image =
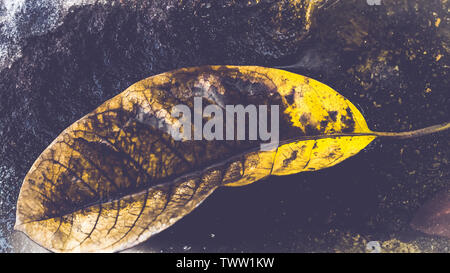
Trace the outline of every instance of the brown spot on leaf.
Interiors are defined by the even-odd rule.
[[[324,132],[329,122],[329,120],[327,119],[323,120],[320,122],[320,127],[321,127],[320,131],[323,132]]]
[[[309,113],[305,113],[303,114],[302,114],[299,120],[302,124],[306,124],[309,123],[310,118],[310,114]]]
[[[330,111],[328,112],[329,116],[333,122],[336,122],[337,120],[337,116],[338,112],[336,111]]]
[[[294,151],[293,151],[290,157],[283,160],[283,167],[287,167],[289,164],[291,162],[297,158],[298,151],[296,150]]]
[[[348,106],[346,109],[347,115],[345,115],[341,116],[341,121],[345,126],[342,130],[342,132],[348,133],[349,132],[353,132],[355,128],[355,122],[350,108]]]
[[[307,124],[305,127],[305,131],[306,135],[310,136],[315,135],[319,135],[320,133],[320,132],[316,127],[311,124]]]
[[[291,92],[287,95],[285,97],[289,105],[295,104],[294,103],[294,98],[295,90],[296,89],[292,88]]]

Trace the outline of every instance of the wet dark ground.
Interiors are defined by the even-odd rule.
[[[448,4],[443,1],[382,1],[382,5],[372,6],[363,1],[321,1],[311,14],[311,23],[306,18],[307,10],[300,1],[188,1],[181,5],[173,1],[130,1],[125,4],[75,6],[64,18],[61,25],[45,34],[29,37],[22,41],[22,56],[0,72],[0,251],[41,251],[21,236],[12,232],[17,196],[23,178],[37,156],[63,129],[101,103],[140,79],[175,68],[208,64],[260,65],[278,67],[314,78],[334,88],[361,109],[371,129],[381,131],[400,131],[414,129],[450,121],[449,68],[450,34]],[[450,252],[450,239],[414,231],[409,224],[420,207],[428,200],[449,187],[450,175],[449,132],[408,140],[377,140],[359,154],[332,168],[320,171],[283,177],[273,177],[245,187],[219,189],[192,213],[171,227],[129,251],[198,252],[364,252],[367,241],[379,241],[384,251]],[[23,32],[28,31],[27,24],[23,23]]]

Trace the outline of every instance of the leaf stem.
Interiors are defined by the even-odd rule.
[[[399,138],[404,139],[418,137],[431,134],[442,131],[450,129],[450,122],[446,122],[438,125],[431,126],[424,128],[416,130],[404,132],[373,132],[373,134],[379,137],[384,137]]]

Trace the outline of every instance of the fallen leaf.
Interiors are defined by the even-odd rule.
[[[24,180],[17,203],[16,229],[23,232],[40,245],[54,252],[104,252],[119,251],[136,245],[168,227],[190,212],[218,187],[247,185],[270,175],[285,175],[331,167],[356,154],[377,137],[389,137],[406,138],[448,129],[450,123],[405,133],[383,133],[370,131],[364,118],[353,104],[331,88],[313,79],[281,70],[251,66],[206,66],[176,70],[151,77],[138,82],[65,129],[35,161]],[[211,140],[196,140],[176,141],[169,132],[175,121],[169,114],[173,106],[183,104],[193,109],[193,96],[202,96],[204,104],[225,105],[279,105],[280,144],[277,148],[265,151],[260,149],[261,140]]]

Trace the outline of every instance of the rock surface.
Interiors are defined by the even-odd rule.
[[[39,154],[64,128],[136,81],[158,73],[181,67],[208,64],[221,64],[277,66],[317,79],[331,86],[360,107],[373,131],[399,131],[423,127],[448,121],[450,98],[448,93],[449,75],[450,32],[447,2],[437,0],[391,1],[377,5],[369,5],[363,1],[314,1],[309,7],[306,1],[234,1],[230,0],[212,1],[84,1],[84,0],[0,1],[0,140],[0,251],[40,251],[12,231],[17,197],[23,177]],[[190,215],[132,251],[270,251],[347,251],[364,252],[367,241],[380,241],[384,251],[449,251],[450,240],[413,231],[409,223],[420,206],[448,186],[450,170],[449,132],[418,139],[376,142],[363,153],[335,167],[319,172],[272,178],[246,187],[220,189]]]

